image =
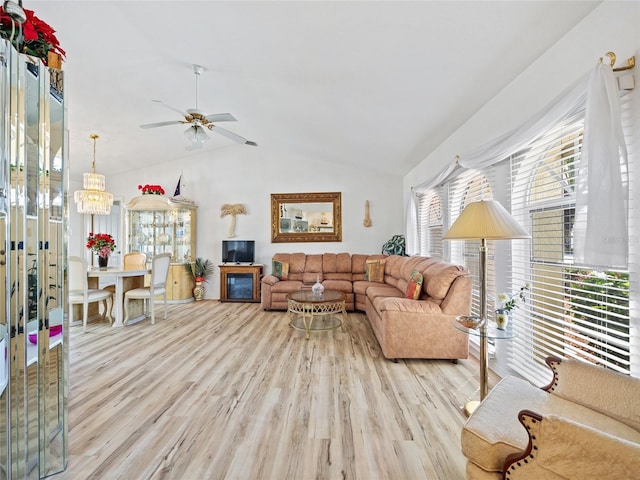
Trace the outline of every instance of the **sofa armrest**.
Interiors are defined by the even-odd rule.
[[[640,431],[640,386],[640,379],[628,376],[603,367],[572,359],[562,359],[555,357],[549,357],[545,360],[552,370],[554,375],[552,382],[544,389],[551,393],[565,399],[582,405],[616,419]]]
[[[436,314],[441,315],[442,311],[439,305],[427,300],[416,300],[398,297],[385,297],[376,302],[381,312],[387,311],[400,312],[404,312],[424,314]]]
[[[520,422],[525,428],[529,437],[528,447],[524,452],[513,454],[506,458],[503,470],[504,480],[563,479],[571,479],[580,480],[589,478],[624,479],[632,478],[640,469],[640,445],[614,436],[557,415],[547,415],[543,416],[528,410],[522,410],[518,416]]]
[[[272,275],[266,275],[262,277],[261,282],[261,283],[271,285],[273,285],[281,281],[280,280],[280,279]]]

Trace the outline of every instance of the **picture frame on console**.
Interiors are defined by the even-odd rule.
[[[319,193],[283,193],[271,194],[271,231],[272,243],[306,242],[342,242],[341,192],[321,192]]]

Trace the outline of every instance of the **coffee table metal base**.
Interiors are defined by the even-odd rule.
[[[293,298],[288,298],[288,312],[291,318],[290,324],[293,328],[305,331],[308,340],[312,331],[324,331],[344,327],[347,318],[344,294],[339,298],[328,300],[315,299],[308,301],[301,299],[297,300]]]

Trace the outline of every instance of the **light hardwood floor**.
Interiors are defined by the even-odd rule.
[[[79,326],[70,328],[69,460],[67,470],[55,479],[279,479],[402,479],[464,479],[464,458],[460,451],[460,431],[465,420],[462,405],[478,394],[478,361],[401,360],[397,363],[384,359],[364,313],[350,313],[345,331],[317,332],[307,341],[303,332],[290,328],[286,312],[264,312],[258,304],[221,303],[207,300],[190,304],[170,306],[168,320],[162,319],[162,307],[157,310],[155,326],[147,320],[124,328],[111,328],[105,323],[90,323],[86,335]]]

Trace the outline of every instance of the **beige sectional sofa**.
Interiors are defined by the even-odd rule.
[[[287,310],[287,294],[309,288],[319,279],[325,288],[345,293],[347,310],[365,311],[385,357],[391,359],[408,358],[459,359],[468,357],[468,336],[454,327],[455,316],[469,314],[471,302],[471,279],[466,268],[429,257],[410,257],[337,253],[314,254],[294,253],[277,253],[272,259],[288,265],[288,273],[285,280],[272,275],[263,276],[261,283],[261,303],[264,310]],[[384,259],[384,280],[380,282],[366,281],[367,261]],[[418,300],[405,298],[410,276],[414,269],[423,275],[423,283]]]

